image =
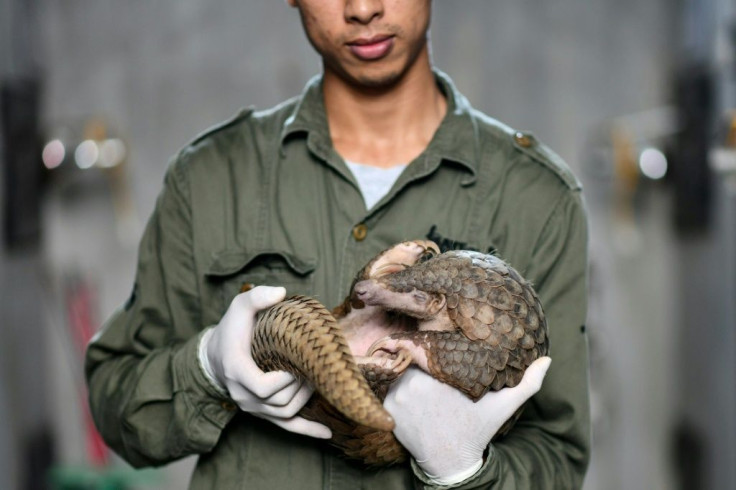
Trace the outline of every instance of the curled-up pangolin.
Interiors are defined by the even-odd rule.
[[[512,268],[494,256],[472,251],[451,251],[440,254],[434,242],[414,241],[401,243],[379,254],[359,272],[345,301],[330,313],[316,300],[300,296],[289,298],[268,310],[259,320],[254,333],[253,357],[263,370],[284,369],[309,380],[317,392],[299,415],[324,423],[333,431],[332,443],[348,457],[372,465],[385,465],[403,461],[407,454],[392,434],[393,421],[381,404],[389,385],[412,364],[462,391],[475,401],[488,391],[518,385],[527,366],[548,352],[547,326],[540,302],[532,287]],[[519,415],[520,411],[503,426],[497,437],[504,435]]]

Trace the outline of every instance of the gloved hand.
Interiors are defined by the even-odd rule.
[[[541,357],[528,367],[520,384],[515,387],[488,393],[475,403],[458,390],[433,378],[417,368],[410,368],[390,389],[383,405],[396,421],[395,436],[411,454],[419,466],[432,481],[441,485],[458,483],[472,476],[482,467],[484,451],[492,438],[508,418],[512,416],[519,407],[539,390],[551,361],[549,357]]]
[[[313,389],[307,384],[301,382],[294,376],[284,371],[274,371],[265,373],[258,368],[251,355],[253,330],[256,323],[256,313],[283,300],[286,292],[284,288],[260,286],[236,296],[218,325],[204,334],[199,347],[200,361],[206,373],[215,386],[225,390],[241,410],[270,421],[279,426],[290,431],[318,438],[331,438],[331,432],[326,426],[305,419],[296,415],[313,393]]]

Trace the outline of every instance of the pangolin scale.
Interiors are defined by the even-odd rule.
[[[333,315],[317,300],[302,296],[293,296],[267,310],[259,320],[254,332],[252,354],[255,362],[263,371],[284,370],[310,381],[329,404],[356,422],[379,430],[390,431],[394,426],[393,420],[371,389],[354,360],[347,343]]]

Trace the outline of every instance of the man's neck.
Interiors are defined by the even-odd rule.
[[[425,149],[441,122],[446,110],[446,101],[436,82],[430,66],[428,53],[425,51],[402,78],[390,88],[385,90],[368,89],[351,85],[333,73],[326,70],[323,84],[325,105],[333,146],[344,159],[364,164],[385,167],[409,163]]]

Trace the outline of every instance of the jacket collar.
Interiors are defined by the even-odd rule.
[[[473,115],[473,110],[468,101],[456,88],[450,78],[440,70],[434,70],[435,79],[447,100],[447,112],[425,151],[425,155],[455,162],[465,167],[475,176],[477,171],[479,148],[478,149],[477,125]],[[298,134],[314,135],[318,139],[331,143],[322,94],[322,76],[318,75],[312,78],[306,85],[293,110],[283,125],[280,137],[281,146],[289,138]]]

